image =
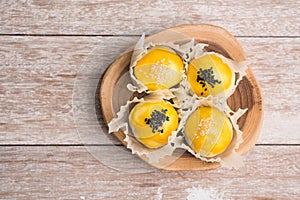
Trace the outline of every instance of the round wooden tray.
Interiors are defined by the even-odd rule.
[[[201,42],[209,45],[207,50],[217,52],[236,61],[241,61],[246,60],[245,53],[235,37],[223,28],[211,25],[202,24],[200,25],[185,25],[169,28],[146,38],[146,42],[150,41],[155,42],[165,42],[172,41],[176,43],[185,42],[194,38],[196,42]],[[263,113],[263,104],[261,90],[249,66],[247,74],[239,84],[235,92],[228,100],[229,106],[235,111],[241,108],[248,108],[248,112],[243,115],[238,121],[238,125],[243,132],[243,142],[237,151],[241,155],[245,154],[254,146],[259,135],[260,128],[262,123]],[[128,100],[128,95],[122,95],[122,90],[117,91],[118,97],[114,96],[116,83],[117,84],[122,86],[124,91],[127,91],[125,84],[121,83],[123,78],[122,77],[128,70],[131,57],[132,51],[128,50],[116,59],[109,67],[105,73],[102,80],[100,90],[100,99],[104,120],[108,123],[115,117],[117,112],[113,101],[119,101],[123,98],[124,101]],[[209,163],[200,160],[188,153],[185,153],[171,164],[163,168],[167,170],[202,170],[213,169],[221,165],[218,163]],[[120,131],[113,134],[125,145],[127,144],[123,141],[125,137],[123,132]],[[159,168],[161,167],[152,165]]]

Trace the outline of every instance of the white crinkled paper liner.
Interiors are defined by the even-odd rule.
[[[233,112],[227,104],[225,107],[218,105],[214,105],[211,97],[206,97],[208,98],[196,99],[195,101],[189,109],[182,111],[182,121],[181,125],[179,129],[183,134],[179,136],[173,138],[172,142],[176,148],[181,148],[186,150],[196,157],[204,161],[209,162],[220,162],[221,165],[228,168],[238,168],[243,166],[243,160],[242,156],[238,155],[236,151],[239,147],[239,145],[243,142],[242,133],[237,123],[238,119],[248,110],[246,109],[240,109],[236,112]],[[228,145],[232,147],[225,150],[225,152],[212,158],[207,158],[202,156],[197,153],[188,145],[186,143],[184,136],[184,127],[186,122],[189,117],[194,111],[200,107],[206,107],[204,106],[210,107],[214,107],[218,109],[224,113],[230,120],[233,127],[234,133],[234,137],[230,145]],[[192,100],[193,98],[189,99]]]
[[[203,49],[209,45],[201,43],[197,43],[195,46],[191,47],[190,50],[185,57],[187,57],[188,59],[185,58],[185,70],[188,71],[188,64],[192,59],[196,59],[203,56],[208,55],[215,55],[223,60],[222,61],[228,65],[233,73],[232,76],[232,81],[230,86],[227,90],[220,94],[212,96],[213,103],[218,105],[219,104],[222,106],[226,106],[227,102],[226,101],[235,91],[239,83],[243,78],[246,74],[247,67],[248,63],[247,61],[237,62],[227,58],[220,54],[213,52],[207,52]],[[191,91],[191,87],[187,79],[186,73],[184,74],[180,83],[179,87],[169,89],[178,97],[178,101],[182,103],[182,109],[188,106],[190,99],[201,99],[206,97],[199,97]]]
[[[232,76],[231,80],[232,80],[229,88],[223,92],[217,95],[213,95],[216,102],[220,100],[224,101],[234,93],[239,83],[243,78],[246,74],[246,71],[248,67],[248,63],[247,61],[237,62],[225,57],[222,55],[218,53],[214,52],[205,52],[204,50],[205,44],[196,44],[192,51],[191,53],[190,51],[190,61],[206,55],[214,55],[220,58],[223,62],[227,64],[233,73]],[[186,78],[182,81],[185,86],[185,89],[190,91],[192,93],[190,86]],[[187,68],[186,66],[186,70],[187,72]],[[203,97],[198,97],[201,98]]]
[[[184,68],[186,68],[187,64],[186,57],[190,57],[191,52],[190,52],[194,46],[194,41],[193,39],[190,41],[181,45],[175,44],[170,42],[168,43],[155,43],[155,44],[151,42],[145,44],[145,36],[144,33],[135,46],[132,54],[131,61],[129,69],[130,76],[133,82],[133,84],[128,84],[127,87],[130,91],[142,93],[143,92],[151,93],[151,91],[147,91],[148,89],[142,82],[135,77],[134,72],[134,68],[139,60],[146,54],[147,54],[148,50],[156,46],[161,46],[169,48],[175,51],[182,59],[184,64]],[[183,73],[184,75],[184,70]]]
[[[136,154],[140,156],[146,156],[150,164],[158,164],[166,166],[174,162],[174,158],[168,161],[162,161],[162,158],[169,156],[171,156],[175,149],[170,142],[162,147],[155,149],[151,149],[146,147],[135,139],[134,135],[130,127],[129,122],[130,106],[134,104],[147,101],[147,102],[164,100],[169,103],[168,100],[174,98],[174,95],[168,90],[161,90],[158,92],[152,93],[145,97],[140,99],[136,97],[132,101],[127,101],[126,105],[121,106],[120,110],[117,114],[117,117],[115,118],[108,124],[109,128],[109,133],[116,132],[122,130],[125,135],[125,139],[124,140],[127,144],[127,148],[132,150],[132,154]],[[178,134],[178,129],[172,132],[171,136],[169,136],[168,141],[172,140]],[[178,105],[170,103],[173,107],[178,108]],[[181,118],[181,114],[180,109],[178,110],[179,118]],[[180,119],[179,124],[182,123]]]

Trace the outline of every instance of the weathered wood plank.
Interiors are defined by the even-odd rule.
[[[0,67],[0,140],[1,144],[77,144],[82,142],[77,135],[73,119],[72,100],[73,87],[76,77],[80,77],[78,72],[83,69],[84,74],[90,76],[91,84],[96,85],[104,70],[117,56],[136,41],[138,37],[19,37],[1,36],[0,56],[1,60]],[[300,144],[299,128],[300,110],[299,106],[300,82],[300,68],[298,67],[300,58],[300,38],[238,38],[244,48],[252,64],[253,71],[261,85],[265,101],[265,115],[263,128],[258,143],[265,144]],[[96,47],[97,59],[91,62],[88,69],[83,67],[84,60],[89,56]],[[95,89],[87,85],[87,91]],[[95,129],[102,129],[95,125]],[[87,97],[82,94],[82,98]]]
[[[219,169],[208,171],[180,171],[176,172],[160,171],[155,171],[143,174],[125,173],[113,170],[103,165],[96,160],[82,147],[63,147],[47,146],[39,147],[17,146],[15,147],[1,147],[0,194],[3,199],[42,199],[46,198],[53,199],[139,199],[142,197],[148,199],[160,199],[159,196],[163,199],[185,199],[188,195],[187,189],[194,187],[200,187],[206,189],[213,189],[220,193],[225,192],[225,199],[297,199],[300,194],[299,188],[300,184],[299,166],[300,146],[256,146],[252,152],[246,157],[246,166],[238,170]],[[132,160],[124,160],[120,159],[120,165],[128,165]],[[111,147],[100,147],[105,151],[109,151]],[[119,159],[114,153],[111,157]]]
[[[56,34],[101,35],[105,34],[112,35],[135,35],[144,32],[151,34],[164,28],[184,24],[195,24],[204,23],[213,24],[224,27],[235,35],[244,36],[300,36],[299,1],[290,0],[286,1],[252,1],[242,0],[237,2],[232,0],[222,1],[201,1],[189,0],[183,2],[179,0],[172,1],[164,0],[157,0],[149,2],[139,1],[122,1],[118,0],[106,1],[94,1],[72,0],[61,1],[57,0],[53,1],[35,0],[18,1],[11,0],[1,2],[0,13],[0,34]]]
[[[10,143],[41,144],[58,143],[62,144],[75,143],[82,143],[77,135],[72,112],[72,99],[73,87],[76,77],[77,71],[80,71],[81,66],[84,61],[97,46],[103,44],[107,45],[111,38],[93,37],[33,37],[0,37],[1,45],[0,55],[2,61],[0,65],[0,97],[1,101],[0,110],[0,119],[1,143]],[[97,77],[94,81],[96,85],[104,70],[116,56],[127,49],[128,45],[132,45],[136,38],[121,38],[112,43],[112,49],[101,46],[102,57],[104,57],[103,66],[99,65],[99,72],[95,73]]]
[[[264,105],[265,109],[263,126],[259,142],[273,141],[270,143],[285,143],[285,137],[292,135],[293,138],[288,143],[300,144],[300,137],[299,133],[300,125],[298,122],[300,119],[300,109],[299,105],[300,93],[300,70],[299,66],[300,62],[300,50],[299,46],[300,42],[299,38],[290,43],[287,39],[276,39],[272,38],[264,39],[240,38],[239,40],[244,48],[245,52],[248,57],[255,75],[261,86],[264,99]]]

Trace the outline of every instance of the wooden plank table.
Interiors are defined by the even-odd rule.
[[[121,1],[100,1],[68,0],[64,1],[26,0],[17,1],[10,0],[1,2],[0,11],[0,143],[0,199],[186,199],[192,188],[212,189],[220,193],[224,192],[224,199],[299,199],[300,193],[300,68],[300,2],[295,0],[285,1],[198,1],[176,1],[158,0],[145,2]],[[73,117],[72,96],[75,82],[84,61],[96,47],[102,59],[99,74],[121,53],[136,42],[141,33],[151,34],[166,28],[182,24],[198,24],[207,23],[222,26],[236,36],[251,62],[252,68],[262,88],[265,108],[264,123],[257,144],[245,159],[245,167],[238,170],[219,169],[207,171],[155,171],[141,174],[123,173],[112,169],[95,159],[86,149],[77,132]],[[92,144],[107,152],[116,147],[105,144]],[[121,159],[119,164],[125,166],[133,160]]]

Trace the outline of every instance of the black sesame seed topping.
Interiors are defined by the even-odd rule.
[[[170,120],[168,116],[166,115],[167,109],[162,109],[161,111],[155,110],[150,114],[150,118],[145,118],[144,120],[146,124],[150,126],[151,129],[152,127],[152,133],[158,132],[162,133],[165,131],[162,128],[164,122]]]
[[[219,80],[215,79],[214,73],[212,67],[208,69],[204,69],[204,70],[200,68],[198,72],[197,73],[197,80],[196,80],[200,85],[201,83],[202,88],[206,86],[207,82],[213,89],[215,85],[215,84],[219,84],[222,82]]]
[[[189,55],[190,54],[186,53],[186,59],[189,59]]]
[[[150,119],[146,118],[144,119],[146,120],[144,120],[147,125],[151,124],[150,123]]]

